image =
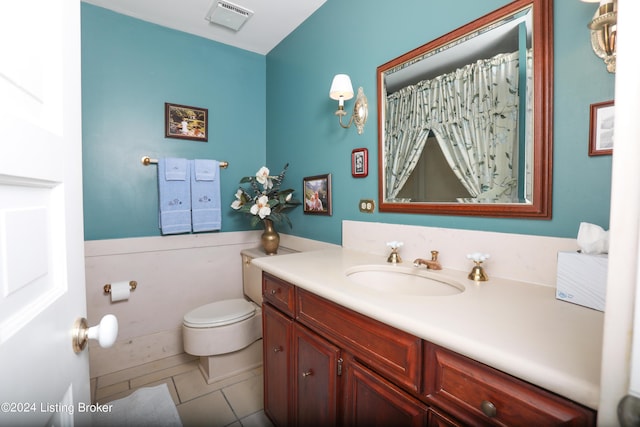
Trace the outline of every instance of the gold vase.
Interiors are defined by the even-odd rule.
[[[278,233],[274,228],[273,221],[268,219],[263,219],[264,227],[264,231],[261,236],[261,242],[264,250],[267,255],[273,255],[277,254],[278,246],[279,248],[280,237]]]

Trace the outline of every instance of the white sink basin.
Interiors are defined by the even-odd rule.
[[[439,277],[434,273],[422,268],[387,265],[364,265],[351,268],[345,271],[347,279],[357,284],[377,292],[407,295],[432,296],[446,296],[459,294],[465,290],[464,286],[454,281]]]

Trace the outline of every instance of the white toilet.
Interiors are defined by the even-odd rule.
[[[183,343],[185,352],[192,355],[200,356],[200,368],[208,384],[254,368],[262,364],[261,271],[251,265],[251,258],[243,254],[243,287],[245,298],[222,300],[198,307],[185,314],[183,321]]]

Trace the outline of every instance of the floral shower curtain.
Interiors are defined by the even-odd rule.
[[[517,199],[517,172],[514,168],[514,156],[517,160],[518,126],[518,51],[511,54],[499,54],[492,58],[475,62],[453,72],[403,88],[387,97],[385,133],[386,198],[391,201],[396,198],[417,163],[429,133],[433,132],[450,166],[460,181],[474,198],[461,201],[474,202],[511,202]]]
[[[426,120],[427,113],[423,110],[429,106],[423,102],[420,92],[414,86],[407,86],[394,93],[387,98],[384,149],[386,154],[385,159],[386,175],[386,198],[390,201],[395,200],[398,194],[415,168],[430,132],[430,128]]]

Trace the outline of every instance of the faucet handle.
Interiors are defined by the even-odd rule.
[[[481,264],[489,258],[489,254],[476,252],[467,255],[467,258],[473,261],[475,265],[474,266],[468,276],[469,279],[477,282],[480,281],[486,281],[490,279],[485,272]]]
[[[387,246],[393,248],[391,249],[395,250],[403,246],[403,242],[399,241],[391,241],[386,243]]]
[[[479,263],[486,261],[490,256],[489,254],[477,252],[473,253],[469,254],[468,253],[467,258],[474,261],[474,262]]]

